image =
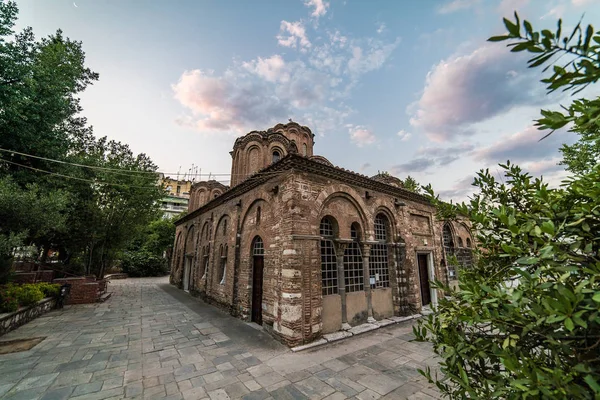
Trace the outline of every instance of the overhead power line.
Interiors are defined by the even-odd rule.
[[[109,182],[98,180],[92,180],[50,171],[26,165],[12,161],[1,158],[0,157],[0,161],[4,162],[34,171],[43,173],[64,178],[76,180],[94,184],[101,184],[124,187],[133,188],[137,188],[148,189],[152,187],[148,186],[144,186],[125,184],[121,183]],[[282,173],[282,171],[273,171],[271,172],[256,172],[256,173],[247,175],[248,177],[253,176],[274,176]],[[220,180],[219,183],[223,183],[230,182],[230,180]]]
[[[146,186],[130,185],[126,184],[116,183],[101,181],[95,181],[83,178],[63,174],[45,170],[25,165],[8,160],[0,158],[1,161],[9,163],[15,165],[38,172],[45,173],[51,175],[60,177],[70,179],[86,182],[94,184],[102,184],[115,186],[119,186],[131,188],[154,189],[156,186]]]
[[[60,160],[53,159],[45,157],[37,156],[16,151],[0,148],[0,152],[10,153],[41,160],[62,164],[85,168],[101,170],[110,173],[123,175],[146,174],[151,174],[155,175],[162,174],[166,176],[169,175],[183,175],[179,172],[148,171],[130,170],[122,168],[114,168],[97,166],[82,164]],[[213,176],[249,176],[253,174],[241,174],[219,173],[184,173],[183,176],[200,176],[204,175],[208,177]],[[222,183],[226,181],[218,181]]]

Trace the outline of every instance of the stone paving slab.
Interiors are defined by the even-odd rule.
[[[435,370],[438,361],[427,344],[411,342],[412,318],[391,317],[388,321],[353,328],[356,333],[378,328],[372,332],[359,336],[340,333],[328,335],[320,341],[327,346],[294,352],[274,340],[259,327],[236,319],[169,285],[167,278],[143,278],[112,281],[109,286],[113,296],[104,303],[70,306],[49,313],[7,334],[2,340],[47,336],[45,340],[28,351],[0,356],[0,397],[4,399],[80,399],[84,400],[121,399],[258,399],[423,399],[440,398],[435,388],[427,383],[417,370],[429,366]]]

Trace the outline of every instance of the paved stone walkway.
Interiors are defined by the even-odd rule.
[[[308,352],[294,353],[265,334],[258,326],[240,321],[168,285],[166,278],[145,278],[110,282],[108,290],[114,293],[106,303],[72,306],[52,312],[4,336],[0,340],[46,336],[45,340],[29,351],[0,356],[0,398],[7,399],[163,399],[244,399],[251,400],[274,399],[432,399],[440,396],[417,372],[417,368],[437,365],[428,345],[408,342],[412,337],[411,323],[395,325]]]

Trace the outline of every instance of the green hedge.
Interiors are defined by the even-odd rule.
[[[46,297],[56,297],[60,291],[60,285],[43,282],[42,283],[17,285],[11,284],[6,285],[0,288],[0,312],[4,313],[16,311],[20,306],[24,307],[36,304],[36,303]]]

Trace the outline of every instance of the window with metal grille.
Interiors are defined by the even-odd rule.
[[[387,219],[386,217],[382,215],[378,215],[375,220],[375,226],[374,224],[375,232],[375,240],[378,241],[382,241],[386,242],[387,240]]]
[[[320,242],[321,259],[322,281],[322,294],[325,295],[338,294],[337,268],[337,260],[333,242],[329,239],[325,239]]]
[[[472,246],[471,239],[469,238],[466,239],[466,244],[468,248],[471,248]]]
[[[444,225],[443,230],[443,243],[445,247],[454,247],[454,244],[452,239],[452,235],[450,229],[448,225]]]
[[[355,227],[351,227],[351,238],[354,240],[349,244],[344,253],[344,275],[346,292],[355,292],[364,290],[364,284],[363,261],[359,243],[358,240],[358,233]]]
[[[327,216],[321,220],[319,232],[324,239],[321,240],[320,245],[321,260],[322,280],[322,294],[325,295],[338,294],[337,259],[333,242],[330,238],[334,237],[333,223]]]
[[[220,285],[224,285],[225,283],[227,261],[227,258],[228,246],[226,245],[221,247],[221,255],[220,266],[221,266],[220,270],[221,276]]]
[[[320,235],[326,237],[332,237],[334,236],[333,225],[330,219],[326,217],[321,220],[320,227]]]
[[[375,228],[375,240],[380,242],[371,246],[371,253],[369,261],[369,266],[370,284],[371,288],[380,288],[389,287],[389,267],[388,248],[387,244],[388,240],[388,218],[381,214],[376,217],[374,226]]]
[[[264,255],[264,245],[262,240],[260,237],[256,237],[253,244],[252,255],[255,256],[260,256]]]
[[[463,246],[464,248],[462,238],[458,237],[458,247],[462,248]]]

